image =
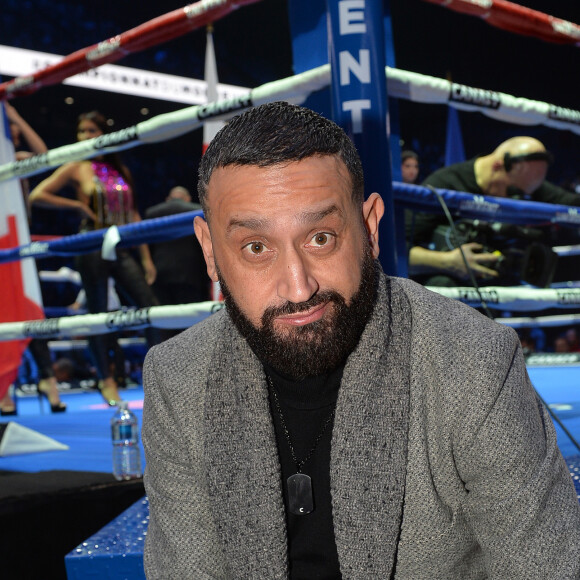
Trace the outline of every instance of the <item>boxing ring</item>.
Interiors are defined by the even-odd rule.
[[[313,93],[328,86],[331,81],[330,64],[251,89],[247,95],[186,108],[165,114],[97,138],[60,147],[22,161],[15,161],[0,166],[0,182],[36,175],[68,162],[81,160],[175,138],[200,128],[209,120],[225,120],[250,107],[279,99],[301,104]],[[187,33],[257,0],[203,0],[165,15],[120,35],[74,53],[58,64],[35,73],[0,84],[0,100],[29,94],[90,68],[117,61],[124,55]],[[493,119],[526,126],[541,124],[556,130],[566,130],[580,136],[580,112],[525,98],[462,85],[416,73],[385,67],[388,96],[428,104],[448,104],[464,111],[479,112]],[[0,342],[37,338],[49,339],[54,342],[116,331],[138,331],[150,326],[165,329],[185,328],[205,318],[224,306],[220,301],[136,309],[130,308],[98,314],[84,314],[0,323]],[[472,288],[429,288],[474,307],[481,307],[481,298],[494,309],[506,313],[496,321],[517,329],[580,325],[580,313],[541,316],[543,309],[580,310],[580,281],[571,279],[566,285],[550,288],[486,286],[476,293]],[[99,250],[106,259],[115,259],[115,249],[169,240],[191,235],[193,218],[202,212],[191,212],[57,239],[37,241],[0,251],[0,264],[29,259],[76,255]],[[550,224],[565,228],[580,228],[579,208],[534,202],[526,202],[445,190],[439,190],[453,217],[530,225]],[[571,394],[580,374],[580,357],[531,360],[528,368],[535,385],[552,410],[576,432],[580,434],[580,395]],[[429,212],[440,210],[439,202],[430,189],[394,181],[393,186],[394,201],[401,206]],[[560,42],[580,42],[580,29],[576,24],[557,21],[550,36],[544,25],[552,20],[543,14],[541,35]],[[563,442],[563,453],[569,457],[569,465],[580,498],[580,457],[572,445]],[[44,273],[44,281],[79,280],[69,273]],[[488,18],[488,23],[505,22],[510,3],[495,1],[504,17]],[[537,15],[515,10],[524,20],[518,32]],[[480,16],[472,2],[463,2],[463,11]],[[87,545],[95,558],[95,544],[105,545],[107,541],[100,537]],[[559,255],[576,255],[578,247],[559,248]],[[140,502],[138,518],[145,522],[144,508]],[[82,548],[70,560],[88,555]],[[486,100],[495,99],[497,106],[481,105]],[[126,525],[133,515],[120,518]],[[139,551],[143,542],[132,540]],[[20,460],[14,460],[13,467],[21,468]],[[426,0],[433,3],[448,4],[442,1]],[[134,406],[138,413],[139,404],[136,398]],[[553,388],[555,380],[563,387]],[[142,538],[143,526],[136,533]]]
[[[171,139],[200,128],[206,121],[228,118],[252,106],[280,99],[302,104],[310,94],[330,85],[330,65],[324,65],[297,75],[251,89],[247,95],[183,109],[157,117],[103,136],[50,150],[46,153],[0,166],[0,182],[35,175],[66,163]],[[83,71],[119,60],[125,55],[166,41],[196,29],[256,0],[204,0],[166,14],[119,35],[75,52],[56,64],[29,75],[0,84],[0,98],[11,98],[26,95]],[[552,128],[580,134],[579,112],[560,108],[555,105],[462,85],[386,66],[385,72],[389,96],[421,103],[449,104],[461,110],[481,113],[498,120],[525,125],[543,124]],[[141,329],[148,325],[164,328],[184,327],[196,322],[221,306],[216,302],[207,302],[203,304],[148,308],[143,311],[127,309],[119,312],[0,324],[0,341],[33,338],[61,338],[126,329]],[[115,249],[173,239],[190,234],[194,213],[159,219],[47,241],[37,241],[24,246],[0,251],[0,263],[51,256],[68,256],[99,250],[105,258],[114,259]],[[554,224],[566,227],[578,227],[580,219],[577,208],[532,202],[523,202],[442,190],[441,195],[454,217],[523,224]],[[435,291],[477,307],[483,299],[497,310],[527,312],[551,308],[574,309],[580,305],[580,291],[573,280],[564,288],[541,289],[519,286],[514,288],[484,287],[478,295],[470,288],[430,288]],[[519,16],[517,32],[536,35],[555,42],[567,42],[577,37],[578,26],[503,1],[485,14],[468,3],[457,2],[452,8],[485,18],[491,24],[509,28],[510,10]],[[436,211],[440,208],[434,194],[426,188],[393,182],[394,200],[403,206],[425,211]],[[499,319],[501,323],[519,328],[579,323],[575,314],[549,317],[533,316]],[[485,102],[494,99],[497,105],[490,108]],[[549,23],[552,31],[551,39],[547,29]],[[561,252],[576,252],[574,247]]]

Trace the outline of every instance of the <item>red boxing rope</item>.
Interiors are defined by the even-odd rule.
[[[427,0],[425,1],[444,6],[453,10],[482,18],[491,25],[514,33],[536,37],[548,42],[580,46],[580,26],[571,22],[564,20],[503,0]]]
[[[117,61],[128,54],[138,52],[181,36],[192,30],[202,27],[232,12],[240,6],[255,3],[261,0],[201,0],[197,2],[155,18],[121,34],[99,43],[77,51],[65,57],[59,63],[49,66],[30,75],[18,77],[0,85],[0,100],[30,94],[43,87],[57,84],[70,77],[101,65]]]

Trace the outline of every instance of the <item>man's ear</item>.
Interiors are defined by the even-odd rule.
[[[372,193],[369,197],[363,204],[363,219],[367,233],[368,239],[370,245],[373,258],[377,258],[379,254],[379,231],[378,229],[379,223],[384,213],[384,203],[381,197],[378,193]]]
[[[196,216],[194,219],[194,226],[195,234],[201,246],[207,266],[207,272],[212,281],[217,282],[218,280],[211,236],[208,224],[202,217]]]
[[[502,170],[505,170],[505,166],[503,160],[497,159],[493,161],[492,166],[492,171],[495,172]]]

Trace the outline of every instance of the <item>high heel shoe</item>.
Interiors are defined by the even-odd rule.
[[[122,400],[118,390],[117,384],[113,378],[109,378],[104,380],[100,380],[98,384],[98,388],[103,398],[107,404],[111,407],[116,406],[118,402]]]
[[[56,379],[41,379],[39,382],[37,387],[39,398],[45,397],[49,405],[52,413],[61,413],[66,411],[67,407],[65,403],[61,402],[56,385]],[[54,380],[54,384],[50,383]]]
[[[15,407],[12,408],[8,408],[0,407],[0,416],[15,416],[17,415],[17,411]]]
[[[5,393],[7,394],[0,400],[0,416],[17,416],[17,410],[14,402],[11,397],[9,393]]]

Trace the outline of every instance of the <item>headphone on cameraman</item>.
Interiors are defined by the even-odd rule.
[[[512,155],[508,152],[505,153],[503,161],[504,165],[505,171],[509,173],[512,169],[515,164],[526,161],[546,161],[550,166],[554,160],[553,156],[550,152],[546,151],[541,151],[539,152],[534,152],[526,154],[516,155]]]

